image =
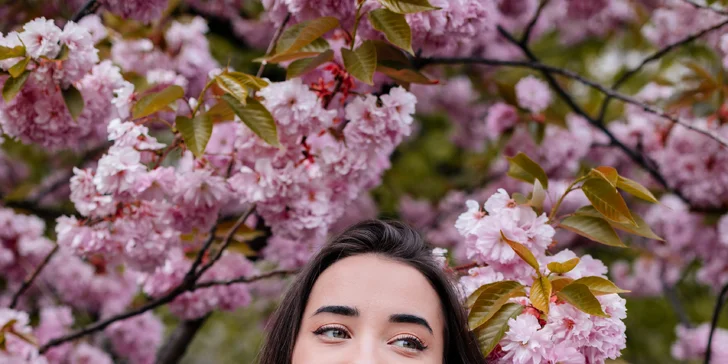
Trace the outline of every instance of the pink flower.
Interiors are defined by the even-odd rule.
[[[19,36],[26,48],[27,54],[36,60],[40,59],[40,57],[45,57],[53,59],[57,56],[61,49],[60,43],[62,30],[56,26],[53,20],[48,20],[44,17],[33,19],[24,25],[24,29]]]
[[[515,86],[515,90],[519,105],[533,113],[540,113],[548,107],[552,100],[551,93],[547,84],[534,76],[527,76],[519,81]]]
[[[547,330],[542,330],[537,318],[532,315],[526,314],[522,314],[516,318],[508,320],[509,329],[500,345],[507,354],[501,359],[505,362],[521,364],[541,364],[547,348],[553,346]]]
[[[127,359],[132,363],[143,364],[151,364],[155,362],[157,350],[161,345],[164,332],[164,326],[160,319],[150,312],[145,313],[122,321],[119,321],[109,326],[105,331],[111,342],[114,351],[119,355]]]
[[[166,9],[168,1],[166,0],[104,0],[103,3],[108,10],[121,16],[122,17],[138,20],[145,23],[149,23],[153,20],[159,18],[164,10]]]
[[[490,107],[485,120],[487,133],[489,139],[494,140],[498,138],[507,130],[515,126],[518,121],[518,116],[517,111],[513,106],[500,102],[498,102]]]

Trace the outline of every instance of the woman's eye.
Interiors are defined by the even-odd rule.
[[[408,338],[400,338],[393,341],[389,344],[392,345],[397,346],[405,349],[421,351],[425,350],[427,347],[419,340],[413,337],[412,338],[406,337]]]
[[[349,334],[345,330],[340,328],[322,327],[314,332],[314,334],[325,337],[331,339],[346,339],[350,338]]]

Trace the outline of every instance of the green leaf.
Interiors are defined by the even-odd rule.
[[[549,309],[550,299],[552,292],[552,285],[550,280],[545,276],[539,275],[534,281],[531,287],[530,294],[530,300],[532,305],[537,309],[546,314],[549,314]]]
[[[245,105],[249,92],[247,86],[229,74],[223,73],[214,78],[217,84],[223,91],[232,96],[236,98],[241,104]]]
[[[432,10],[436,10],[441,9],[431,5],[428,0],[379,0],[380,4],[381,4],[386,8],[396,13],[403,14],[414,13]]]
[[[566,277],[555,276],[555,278],[551,279],[552,289],[553,289],[553,293],[556,293],[560,291],[565,287],[570,284],[574,281],[574,279]]]
[[[184,95],[184,90],[182,87],[175,85],[170,85],[160,91],[145,95],[133,106],[133,118],[136,119],[148,116],[164,109],[170,104],[183,97]]]
[[[222,122],[234,120],[235,114],[234,112],[226,102],[218,102],[210,108],[207,112],[207,114],[213,123],[214,124]]]
[[[205,113],[198,113],[193,119],[183,116],[177,116],[175,123],[176,127],[180,132],[187,148],[192,152],[195,157],[199,157],[203,155],[207,144],[211,136],[213,128],[213,123],[209,116]]]
[[[582,185],[581,189],[597,211],[598,211],[606,218],[615,222],[637,225],[631,214],[624,200],[614,186],[604,179],[589,179]]]
[[[253,132],[267,143],[276,147],[280,146],[278,138],[276,125],[273,117],[269,111],[265,107],[265,106],[255,99],[249,98],[246,105],[242,105],[237,99],[230,95],[225,94],[222,97],[234,112]]]
[[[379,40],[370,40],[371,43],[375,45],[378,63],[383,64],[396,69],[408,67],[412,65],[404,51],[385,41]]]
[[[275,50],[275,54],[289,53],[293,53],[298,51],[317,40],[328,32],[339,26],[339,21],[334,17],[323,17],[314,19],[296,24],[290,27],[283,32],[276,45]]]
[[[341,52],[345,67],[348,73],[361,81],[371,85],[373,84],[373,77],[377,64],[377,57],[375,45],[369,41],[365,41],[354,51],[345,48],[341,48]]]
[[[566,218],[560,222],[559,226],[596,242],[617,247],[626,247],[610,224],[607,221],[600,217],[578,215],[574,215]]]
[[[627,293],[631,291],[621,289],[612,282],[607,279],[596,276],[589,276],[587,277],[579,278],[572,283],[582,284],[589,288],[590,291],[595,295],[615,294],[622,293]]]
[[[321,53],[315,57],[297,60],[291,63],[288,67],[286,71],[286,79],[290,79],[305,74],[330,61],[334,58],[334,51],[329,49]]]
[[[589,175],[596,178],[601,178],[609,182],[612,186],[616,187],[619,176],[617,170],[612,167],[606,166],[601,166],[596,168],[595,168],[590,171]]]
[[[397,69],[384,66],[380,64],[376,67],[376,71],[382,73],[396,81],[408,84],[410,83],[419,84],[438,84],[439,81],[430,79],[418,71],[406,68],[402,69]]]
[[[388,41],[411,54],[414,54],[411,45],[412,36],[410,27],[407,22],[404,15],[393,12],[385,8],[382,8],[371,11],[367,15],[373,28],[383,33]]]
[[[544,188],[548,190],[548,179],[543,169],[526,155],[519,152],[515,157],[507,157],[509,164],[509,169],[507,174],[512,177],[532,184],[537,179],[539,180]]]
[[[534,180],[534,185],[530,201],[530,205],[539,210],[540,212],[543,208],[543,204],[545,200],[546,196],[546,192],[538,179]]]
[[[226,72],[224,73],[238,82],[246,86],[254,89],[259,90],[268,86],[269,82],[264,79],[241,72],[237,72]]]
[[[13,78],[16,78],[20,76],[26,69],[31,59],[30,57],[27,57],[22,60],[18,62],[14,65],[8,69],[8,71]]]
[[[547,264],[549,271],[559,274],[563,274],[567,273],[575,268],[581,259],[577,258],[573,258],[564,262],[552,262]]]
[[[22,88],[24,84],[27,80],[31,72],[26,70],[22,74],[15,78],[10,78],[6,79],[2,92],[5,102],[10,102],[17,94]]]
[[[522,305],[515,303],[507,303],[484,325],[479,328],[475,332],[482,354],[486,357],[493,350],[509,328],[508,321],[520,315],[524,308]]]
[[[653,203],[658,203],[658,201],[652,193],[646,188],[637,182],[633,180],[620,176],[619,176],[616,187],[624,191],[629,194],[641,199]]]
[[[642,217],[635,213],[631,214],[636,223],[636,226],[629,224],[623,224],[610,221],[607,221],[612,227],[625,232],[655,240],[664,241],[661,237],[654,233],[649,226],[643,219]],[[591,206],[585,206],[578,209],[575,213],[576,215],[587,216],[602,218],[602,215]]]
[[[0,60],[2,60],[14,58],[21,57],[25,56],[26,50],[24,46],[21,45],[13,47],[12,48],[4,46],[0,46]]]
[[[473,297],[477,294],[468,316],[468,323],[471,330],[476,329],[484,324],[496,314],[499,309],[513,297],[525,296],[525,291],[523,285],[514,281],[502,281],[489,284],[482,287],[478,291],[474,292]]]
[[[60,61],[66,60],[68,59],[69,53],[70,51],[67,44],[63,43],[65,44],[62,44],[61,49],[59,52],[58,57],[57,55],[56,60],[62,60]]]
[[[609,315],[605,314],[602,309],[600,303],[586,285],[573,282],[562,289],[561,291],[557,293],[557,297],[569,303],[580,310],[591,315],[605,317],[609,317]]]
[[[79,90],[74,87],[73,85],[69,85],[68,88],[62,91],[63,98],[66,105],[73,119],[73,120],[77,120],[84,108],[84,100],[82,95]]]
[[[523,245],[517,242],[511,240],[506,237],[501,230],[501,238],[514,250],[517,255],[531,266],[540,274],[539,264],[537,260],[530,250]]]
[[[271,56],[262,58],[258,58],[253,61],[257,62],[263,62],[270,63],[274,64],[283,62],[294,61],[301,59],[310,58],[317,56],[320,52],[295,52],[289,53],[275,54]]]

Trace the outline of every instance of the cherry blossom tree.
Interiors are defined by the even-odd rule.
[[[663,362],[626,332],[649,332],[664,342],[673,360],[728,361],[720,315],[728,295],[728,108],[723,70],[728,66],[728,12],[723,1],[691,0],[325,0],[208,0],[58,1],[0,4],[0,86],[0,267],[3,283],[0,293],[0,361],[18,363],[178,363],[214,313],[251,310],[259,323],[267,319],[260,305],[274,305],[287,283],[329,237],[355,221],[378,216],[397,217],[418,228],[460,290],[470,326],[488,363],[603,363],[623,357]],[[655,310],[632,311],[648,298],[667,306],[675,318],[666,332],[645,325],[639,315],[660,316]],[[708,304],[693,310],[698,297]]]

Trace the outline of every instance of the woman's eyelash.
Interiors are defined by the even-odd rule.
[[[342,333],[347,336],[351,336],[350,335],[348,331],[345,327],[337,325],[327,325],[320,327],[314,331],[313,332],[314,335],[318,335],[320,336],[330,331],[338,331],[342,332]]]
[[[419,351],[423,351],[427,349],[429,347],[423,343],[420,339],[415,336],[409,335],[403,335],[397,337],[390,342],[393,343],[399,341],[406,341],[412,344],[414,347],[410,349],[415,349]]]

